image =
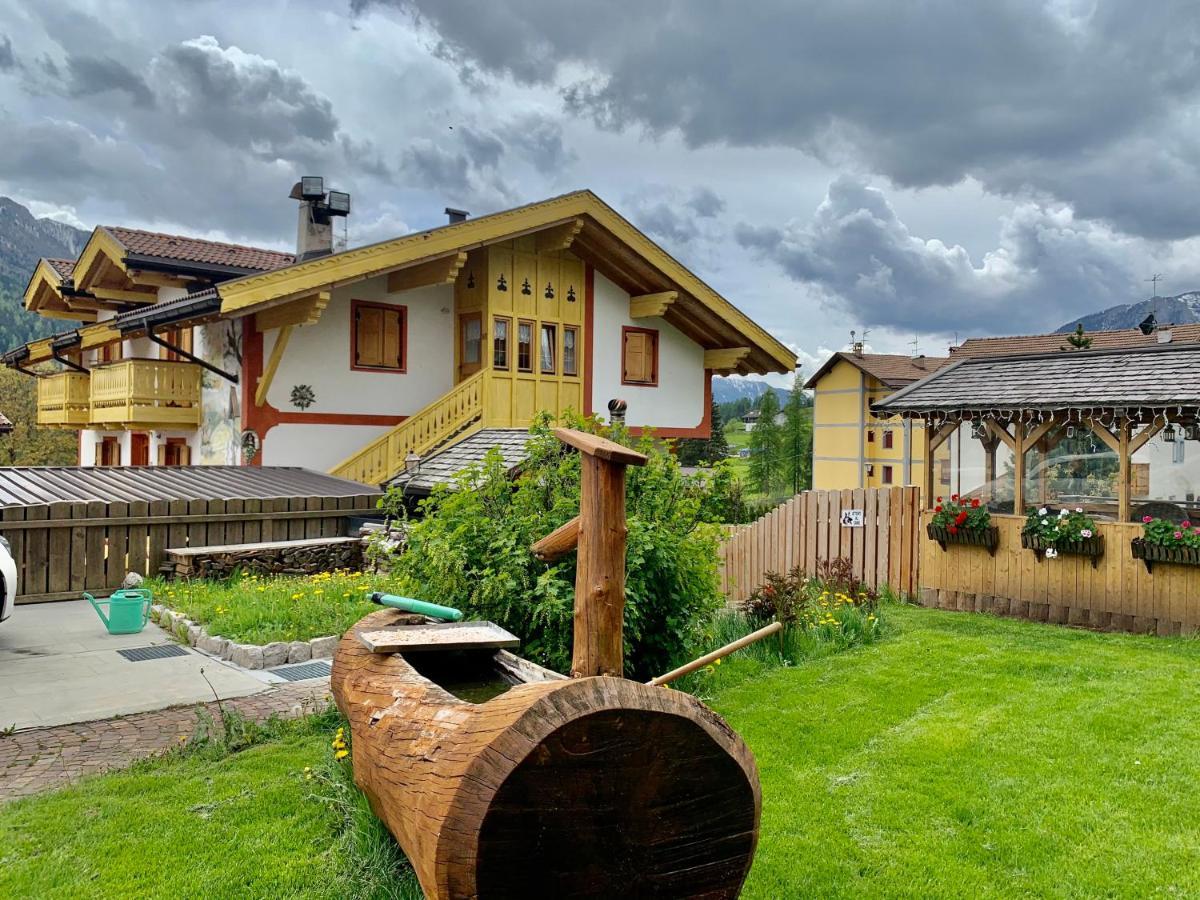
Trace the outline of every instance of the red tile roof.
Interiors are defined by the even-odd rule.
[[[1004,337],[970,338],[957,347],[950,348],[951,358],[1018,355],[1056,352],[1067,346],[1067,333],[1047,334]],[[1169,332],[1170,338],[1169,343],[1189,343],[1200,341],[1200,323],[1160,326],[1158,331],[1145,335],[1137,328],[1129,329],[1087,332],[1086,336],[1092,339],[1091,349],[1124,349],[1154,346],[1164,342],[1162,336]]]
[[[917,381],[933,373],[951,361],[945,357],[913,357],[908,355],[888,354],[858,354],[844,351],[833,354],[830,358],[808,381],[804,387],[813,389],[819,380],[840,360],[844,360],[877,379],[887,387],[900,387]]]
[[[75,260],[55,258],[46,258],[45,260],[54,271],[58,274],[61,279],[69,278],[73,273],[75,265]]]
[[[247,246],[107,225],[104,229],[132,254],[185,262],[231,267],[249,270],[269,271],[293,264],[296,260],[293,254]]]

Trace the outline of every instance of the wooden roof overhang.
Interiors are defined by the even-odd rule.
[[[126,263],[126,248],[104,226],[95,228],[76,261],[73,277],[73,287],[81,302],[89,299],[92,309],[126,310],[131,304],[148,304],[158,302],[158,287],[163,284],[159,278],[144,278]],[[179,280],[173,278],[172,285]]]
[[[26,309],[46,317],[88,322],[96,320],[95,305],[88,299],[80,299],[79,293],[74,288],[72,279],[64,276],[51,260],[42,257],[35,267],[23,296],[24,305]]]
[[[232,317],[259,314],[287,305],[319,306],[332,289],[384,273],[445,263],[447,271],[457,271],[469,250],[536,233],[555,249],[567,249],[630,293],[631,297],[657,309],[664,319],[706,349],[713,369],[742,373],[791,372],[797,363],[794,354],[589,191],[581,191],[511,210],[456,223],[222,283],[219,287],[223,315]]]

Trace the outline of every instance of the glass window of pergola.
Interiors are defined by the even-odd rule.
[[[1066,350],[1050,354],[963,359],[873,405],[876,415],[901,416],[919,421],[927,438],[922,473],[926,506],[933,504],[938,496],[954,493],[984,502],[993,512],[1023,515],[1030,507],[1083,508],[1098,520],[1139,521],[1145,514],[1178,520],[1200,517],[1200,343],[1120,350]]]

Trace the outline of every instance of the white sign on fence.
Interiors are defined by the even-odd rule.
[[[842,527],[860,528],[864,527],[864,514],[862,509],[847,509],[841,511],[840,523]]]

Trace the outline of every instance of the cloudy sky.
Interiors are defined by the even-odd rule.
[[[339,2],[116,0],[0,0],[0,190],[44,214],[83,225],[124,223],[287,248],[294,239],[294,213],[286,192],[299,174],[320,174],[355,197],[348,238],[355,245],[438,224],[447,204],[479,214],[588,186],[800,353],[805,369],[867,327],[876,351],[940,353],[954,337],[1056,328],[1074,316],[1148,295],[1147,276],[1162,272],[1165,294],[1200,288],[1200,10],[1193,0],[923,0],[906,4],[885,0],[611,0],[588,4],[546,0],[350,0]]]

